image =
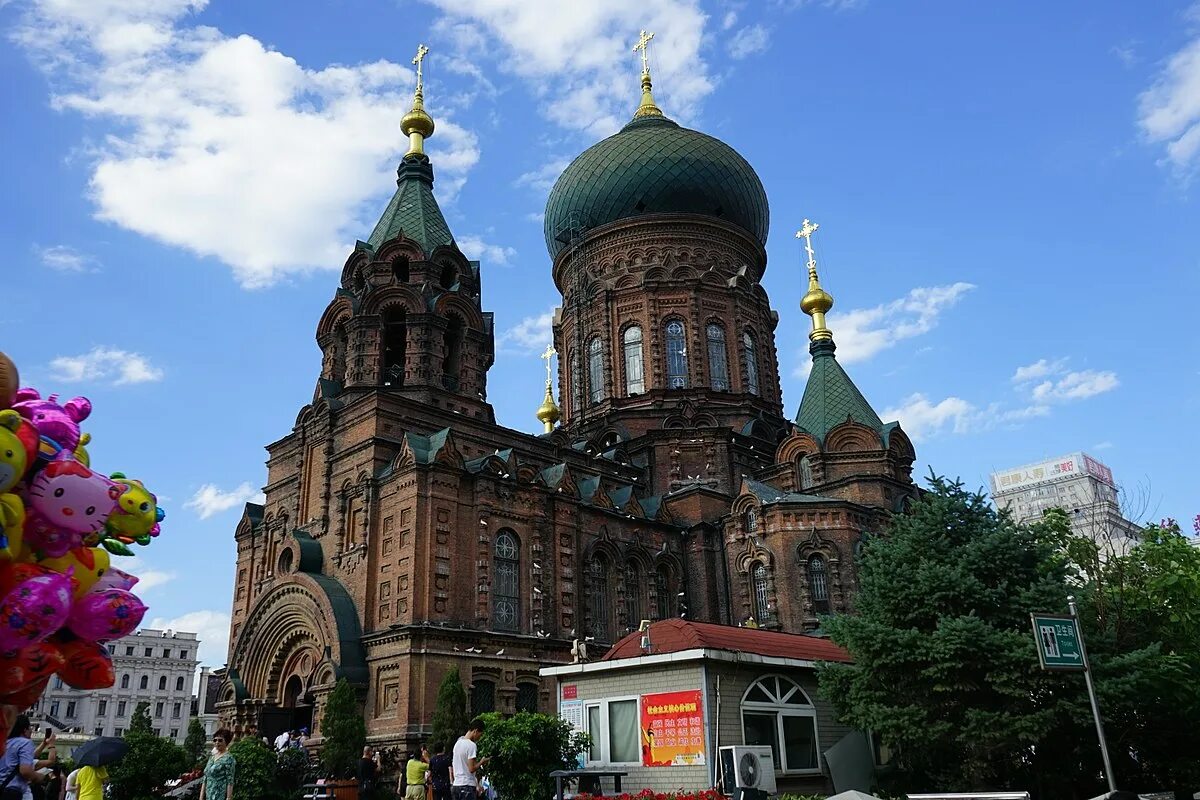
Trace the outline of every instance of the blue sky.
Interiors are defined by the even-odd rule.
[[[393,3],[346,0],[240,3],[224,0],[13,0],[0,6],[2,94],[0,244],[6,252],[0,346],[19,362],[26,384],[94,400],[94,464],[144,479],[168,511],[163,533],[138,559],[152,620],[207,635],[204,658],[223,663],[238,510],[265,480],[263,446],[288,432],[320,368],[313,332],[353,241],[367,236],[393,189],[393,168],[405,145],[397,125],[412,95],[411,55],[420,40],[428,44],[426,104],[439,126],[430,143],[440,202],[464,252],[483,261],[484,300],[501,334],[488,392],[503,425],[535,432],[549,315],[557,301],[539,219],[549,186],[570,158],[629,118],[638,101],[637,30],[651,29],[656,98],[668,116],[727,140],[755,165],[773,210],[766,286],[781,317],[777,335],[787,412],[793,416],[803,388],[808,320],[799,312],[801,257],[794,233],[805,216],[822,223],[816,244],[840,358],[884,419],[898,418],[916,440],[920,465],[983,486],[990,471],[1083,448],[1110,465],[1120,482],[1149,496],[1149,516],[1189,519],[1200,510],[1195,496],[1200,352],[1195,322],[1200,236],[1195,180],[1200,164],[1200,7],[1183,2],[960,3],[804,2],[453,0]]]

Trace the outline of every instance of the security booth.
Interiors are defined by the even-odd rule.
[[[815,670],[819,662],[850,662],[848,653],[824,638],[751,628],[669,619],[653,623],[619,641],[599,659],[541,669],[541,675],[556,678],[559,715],[575,728],[590,735],[592,745],[584,760],[584,769],[625,771],[624,790],[634,793],[646,788],[657,791],[699,790],[721,785],[727,795],[738,789],[774,785],[771,793],[828,794],[850,788],[870,790],[874,766],[867,737],[836,721],[830,704],[818,694]],[[741,787],[737,768],[721,770],[721,749],[737,746],[725,759],[736,758],[743,764],[742,775],[753,775],[757,785]],[[726,786],[721,773],[733,773],[735,785]]]

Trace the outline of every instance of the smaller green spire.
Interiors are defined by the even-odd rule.
[[[830,338],[811,341],[809,349],[814,361],[795,421],[797,425],[823,443],[829,431],[849,418],[882,433],[884,423],[835,358],[834,353],[836,346]]]

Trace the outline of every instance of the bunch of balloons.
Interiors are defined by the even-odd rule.
[[[106,643],[134,632],[148,607],[130,591],[139,579],[111,565],[111,555],[132,556],[131,544],[147,545],[158,534],[164,514],[153,495],[139,482],[116,472],[106,476],[92,469],[87,447],[91,437],[79,428],[93,411],[89,400],[79,396],[63,403],[53,394],[43,398],[35,388],[18,388],[15,366],[0,352],[0,706],[22,709],[34,704],[54,673],[77,690],[111,687],[115,676]],[[0,727],[0,741],[9,726]]]

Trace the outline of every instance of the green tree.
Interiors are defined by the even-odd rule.
[[[152,734],[152,726],[149,711],[149,701],[141,701],[136,705],[128,730],[130,733],[139,732],[148,734]]]
[[[1039,671],[1028,615],[1032,611],[1066,611],[1068,564],[1059,547],[1060,533],[1040,525],[1023,527],[992,507],[984,495],[965,490],[961,483],[930,476],[930,490],[905,514],[893,518],[890,533],[867,541],[860,556],[857,614],[829,617],[822,623],[832,639],[851,653],[854,663],[823,666],[819,675],[822,695],[831,699],[840,717],[857,728],[872,731],[895,752],[897,787],[910,791],[961,790],[1016,786],[1028,781],[1030,768],[1042,756],[1037,746],[1052,735],[1058,718],[1075,711],[1064,698],[1076,696],[1071,679]]]
[[[139,729],[131,729],[124,737],[130,749],[120,762],[110,767],[110,800],[150,800],[161,796],[165,782],[180,776],[192,763],[184,749],[169,739],[156,736],[150,731],[142,730],[139,725]]]
[[[467,699],[458,668],[453,666],[445,675],[439,686],[432,722],[432,731],[429,743],[444,743],[449,750],[465,731],[470,719],[467,710]]]
[[[321,758],[322,765],[332,778],[349,778],[354,776],[366,739],[365,721],[354,688],[343,678],[338,681],[328,698],[321,723],[321,733],[322,739]]]
[[[236,740],[229,749],[235,760],[235,781],[233,795],[234,800],[277,800],[287,796],[287,792],[278,779],[278,769],[276,753],[256,736],[249,736]]]
[[[205,755],[207,739],[203,726],[198,718],[192,717],[189,724],[183,747],[193,764],[200,764]]]
[[[479,743],[479,752],[491,758],[485,770],[498,794],[506,800],[550,800],[554,795],[554,780],[549,777],[550,771],[574,768],[577,756],[586,750],[589,742],[585,734],[574,732],[570,724],[557,716],[537,713],[521,712],[508,718],[496,713],[484,714],[485,728]]]

